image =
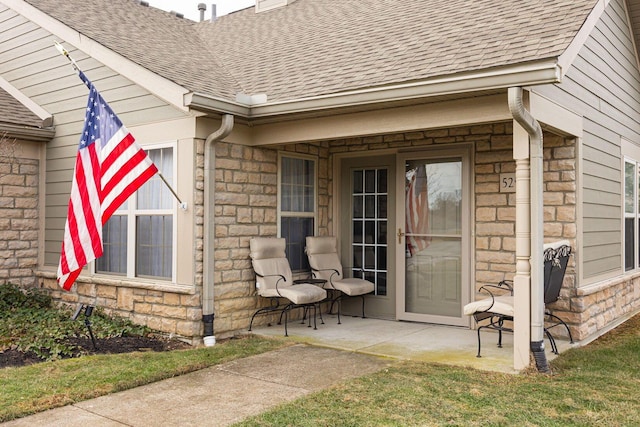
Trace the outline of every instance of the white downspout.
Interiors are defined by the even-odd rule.
[[[530,154],[530,186],[531,208],[530,212],[531,228],[531,256],[530,260],[531,274],[531,326],[530,345],[538,370],[542,372],[549,372],[544,349],[544,303],[543,248],[544,235],[543,218],[543,136],[541,126],[523,106],[523,91],[521,87],[509,87],[508,92],[508,101],[510,111],[513,117],[529,134],[530,142],[529,146]]]
[[[214,253],[214,200],[212,193],[215,187],[215,171],[214,167],[215,147],[215,142],[220,140],[227,136],[232,131],[234,124],[234,116],[229,114],[222,115],[222,122],[220,128],[216,131],[212,133],[206,138],[204,146],[204,212],[203,237],[204,241],[203,248],[203,284],[202,305],[204,330],[203,337],[204,345],[208,347],[215,345],[215,336],[213,331],[214,311],[214,263],[212,258]]]

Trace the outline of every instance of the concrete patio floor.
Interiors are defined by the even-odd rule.
[[[513,335],[508,333],[503,334],[503,348],[497,348],[497,333],[489,331],[482,331],[482,357],[477,359],[477,332],[467,328],[421,323],[341,316],[342,324],[338,325],[336,315],[323,314],[325,324],[318,320],[317,331],[298,320],[288,321],[289,338],[293,341],[318,346],[389,358],[433,362],[499,372],[516,373],[513,367]],[[253,327],[253,333],[266,336],[284,336],[284,325]],[[567,341],[556,338],[560,353],[579,344],[571,344]],[[550,351],[549,341],[545,340],[547,359],[551,360],[557,356]]]

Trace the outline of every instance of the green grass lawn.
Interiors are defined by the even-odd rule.
[[[346,382],[279,407],[240,423],[235,426],[429,426],[433,425],[488,426],[640,426],[640,314],[588,346],[569,350],[551,363],[554,375],[547,375],[531,372],[517,375],[488,372],[421,362],[398,362],[379,372]],[[286,340],[249,337],[225,341],[213,347],[165,352],[146,352],[61,358],[67,350],[61,347],[60,339],[75,331],[76,325],[68,325],[68,314],[51,311],[45,297],[40,302],[37,295],[24,299],[22,293],[0,288],[0,346],[0,350],[10,345],[43,352],[51,361],[23,367],[0,369],[0,422],[149,383],[288,345]],[[103,333],[108,335],[137,332],[134,327],[115,320],[103,319],[95,325]]]
[[[223,342],[213,347],[165,352],[141,352],[111,355],[98,355],[52,361],[16,368],[8,368],[0,369],[0,422],[22,417],[26,415],[108,394],[183,374],[236,359],[279,348],[286,344],[283,340],[247,337]]]
[[[640,315],[587,346],[570,350],[551,362],[554,374],[550,376],[531,372],[518,375],[496,373],[419,362],[403,362],[381,371],[308,396],[237,424],[236,427],[253,426],[439,426],[443,425],[468,426],[640,426]]]

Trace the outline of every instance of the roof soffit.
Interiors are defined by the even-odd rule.
[[[253,105],[237,103],[233,104],[201,94],[189,94],[185,99],[185,104],[197,110],[209,112],[221,111],[225,113],[243,116],[253,121],[275,119],[287,115],[295,115],[340,110],[358,110],[362,111],[379,109],[383,106],[406,105],[413,103],[420,103],[432,98],[455,98],[462,94],[479,93],[502,90],[512,86],[527,86],[560,82],[560,70],[554,58],[549,60],[479,71],[475,73],[462,73],[398,85],[391,85],[327,95]]]

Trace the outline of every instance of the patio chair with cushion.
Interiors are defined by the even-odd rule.
[[[481,343],[480,332],[484,329],[498,331],[498,347],[502,347],[502,332],[513,332],[512,324],[514,315],[513,282],[505,279],[496,285],[486,285],[481,287],[479,291],[488,293],[490,297],[467,304],[464,308],[464,314],[473,316],[478,326],[477,330],[478,340],[478,350],[477,357],[481,357]],[[571,251],[570,242],[563,240],[553,243],[544,245],[544,291],[545,313],[545,325],[544,332],[550,342],[552,352],[558,355],[558,349],[554,337],[549,330],[562,324],[566,329],[570,342],[573,343],[571,332],[567,324],[545,306],[558,300]]]
[[[344,295],[351,297],[356,296],[362,298],[362,317],[365,318],[365,300],[364,295],[374,292],[374,284],[362,278],[346,278],[343,274],[343,268],[337,252],[337,239],[334,237],[320,237],[308,236],[306,239],[306,246],[305,251],[309,261],[313,278],[326,280],[324,288],[332,293],[332,305],[337,302],[338,310],[338,324],[340,324],[341,304],[341,300]],[[360,273],[364,276],[364,270],[359,269]]]
[[[256,276],[256,289],[259,296],[270,300],[270,305],[259,309],[252,316],[249,327],[250,332],[256,315],[280,311],[279,325],[284,317],[285,323],[285,336],[288,336],[287,324],[289,311],[295,308],[304,308],[303,324],[308,315],[309,327],[311,326],[311,316],[308,311],[313,311],[314,329],[317,329],[316,322],[316,312],[319,303],[327,298],[327,292],[322,287],[307,283],[303,280],[293,280],[290,266],[285,253],[286,242],[284,238],[252,238],[250,242],[250,255]]]

